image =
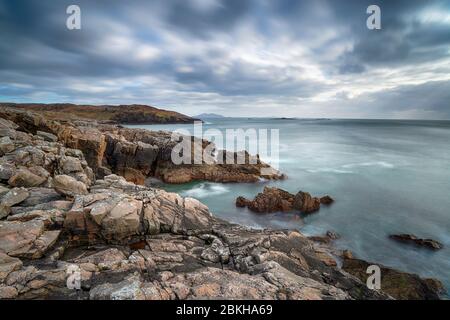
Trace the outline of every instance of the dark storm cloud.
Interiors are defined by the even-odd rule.
[[[421,104],[431,112],[444,113],[447,105],[444,92],[448,87],[450,39],[450,5],[448,1],[424,1],[320,0],[314,1],[224,0],[82,1],[63,0],[53,1],[0,0],[0,100],[21,101],[57,101],[105,103],[123,103],[136,102],[180,107],[194,114],[212,105],[218,109],[234,105],[233,114],[247,114],[243,109],[253,104],[271,106],[261,112],[276,114],[275,107],[287,104],[291,111],[307,106],[312,110],[328,99],[353,111],[356,102],[366,105],[367,114],[383,113],[385,104],[401,98],[405,105],[394,104],[399,112],[422,110],[419,105],[426,90],[439,92],[432,97],[433,104]],[[366,7],[375,2],[382,9],[382,30],[372,31],[366,28]],[[82,10],[82,30],[70,31],[65,28],[67,5],[78,4]],[[373,98],[377,96],[378,104],[363,103],[359,97]],[[389,72],[395,74],[396,84],[380,85],[395,78]],[[358,96],[350,102],[342,97]],[[418,77],[420,83],[412,84]]]

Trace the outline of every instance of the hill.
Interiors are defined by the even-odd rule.
[[[0,107],[11,107],[19,109],[24,109],[45,114],[45,116],[51,119],[66,120],[81,120],[85,119],[118,123],[127,124],[148,124],[191,123],[198,120],[177,112],[160,109],[146,105],[87,105],[65,104],[60,103],[56,104],[39,104],[35,103],[27,104],[5,103],[0,103]]]
[[[209,119],[226,118],[223,116],[218,114],[212,113],[202,113],[202,114],[195,116],[195,118],[202,119]]]

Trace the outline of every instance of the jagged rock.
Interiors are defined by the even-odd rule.
[[[23,169],[19,169],[8,181],[8,184],[14,187],[34,187],[38,186],[42,184],[46,181],[46,178],[40,176],[35,174],[29,170],[25,168],[21,168]]]
[[[19,270],[22,266],[22,262],[20,259],[8,256],[7,254],[0,252],[0,283],[4,281],[9,274],[14,271]]]
[[[432,300],[439,299],[439,294],[443,286],[439,281],[434,279],[431,281],[428,279],[423,279],[416,275],[398,271],[375,263],[368,262],[358,259],[344,259],[342,268],[347,272],[359,278],[365,283],[369,275],[366,272],[369,265],[379,265],[381,272],[381,289],[396,299],[419,300]]]
[[[47,132],[39,131],[39,129],[36,133],[37,136],[42,138],[46,141],[52,142],[56,142],[58,139],[56,135]]]
[[[292,203],[295,196],[281,189],[275,188],[265,187],[262,193],[260,193],[251,201],[244,199],[246,198],[239,197],[236,201],[236,205],[241,207],[246,206],[251,210],[255,212],[262,213],[267,213],[281,211],[288,211],[292,210]]]
[[[300,191],[295,196],[293,204],[293,208],[303,213],[311,213],[319,210],[320,208],[320,201],[317,197],[312,197],[309,193]]]
[[[410,243],[419,246],[434,250],[438,250],[443,248],[443,245],[439,242],[435,240],[431,239],[422,239],[410,234],[400,234],[396,235],[390,235],[389,237],[394,240],[405,243]]]
[[[0,205],[0,219],[1,219],[7,216],[10,212],[10,208],[15,205],[20,203],[29,197],[29,192],[24,188],[13,188],[1,198]]]
[[[265,187],[262,193],[260,193],[252,200],[248,200],[243,197],[238,197],[236,200],[236,207],[247,207],[252,211],[260,213],[280,212],[285,212],[295,210],[297,210],[303,213],[311,213],[320,209],[320,199],[315,197],[313,198],[310,194],[301,191],[294,195],[288,192],[278,188]]]
[[[66,196],[73,197],[76,195],[83,195],[88,193],[86,185],[83,183],[70,176],[66,175],[58,175],[54,177],[53,181],[55,190],[59,193]]]

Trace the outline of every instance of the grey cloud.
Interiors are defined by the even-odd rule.
[[[240,0],[151,1],[137,0],[130,2],[76,0],[82,9],[82,30],[74,32],[65,29],[65,8],[74,1],[0,0],[0,100],[45,102],[50,99],[72,102],[125,103],[129,102],[159,104],[169,107],[182,107],[188,114],[212,104],[217,109],[234,106],[236,114],[248,114],[241,106],[284,104],[292,111],[307,100],[312,110],[319,105],[313,98],[325,93],[351,90],[346,87],[357,87],[365,75],[387,67],[392,70],[449,59],[450,37],[448,24],[419,20],[424,10],[434,6],[450,10],[449,1],[377,0],[382,10],[383,30],[374,32],[367,30],[365,23],[367,17],[365,10],[372,0],[338,0],[299,1]],[[408,87],[398,83],[397,88],[360,96],[369,99],[376,99],[380,104],[368,103],[361,98],[344,100],[339,107],[357,113],[385,112],[393,107],[400,112],[414,108],[447,115],[445,100],[448,82],[425,81],[418,87]],[[261,42],[260,52],[275,50],[269,58],[292,54],[289,45],[280,52],[270,46],[285,37],[292,41],[292,52],[299,46],[305,49],[301,56],[290,61],[267,63],[243,59],[233,53],[246,51],[242,48]],[[137,59],[137,52],[145,46],[154,47],[157,52],[151,59]],[[429,72],[428,80],[442,79],[447,71],[437,69]],[[249,38],[239,38],[241,27],[249,28]],[[220,39],[236,39],[230,43],[222,44]],[[334,51],[346,48],[340,55],[334,56]],[[114,37],[119,37],[118,44],[114,45]],[[374,82],[383,80],[382,74]],[[422,100],[429,93],[429,100]],[[263,109],[267,114],[273,111]]]

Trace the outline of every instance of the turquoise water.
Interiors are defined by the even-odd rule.
[[[223,184],[198,182],[181,185],[160,185],[165,189],[196,198],[206,204],[214,214],[230,221],[253,227],[296,228],[309,235],[322,234],[329,230],[339,233],[342,238],[335,242],[336,246],[352,250],[357,257],[428,277],[439,278],[450,290],[450,121],[356,120],[296,120],[229,118],[208,120],[203,126],[205,130],[212,128],[223,130],[231,128],[279,129],[280,143],[280,170],[288,175],[288,180],[272,182],[261,182],[253,184]],[[235,207],[235,199],[239,194],[252,199],[265,185],[276,186],[294,193],[303,190],[317,196],[328,194],[336,200],[332,206],[323,208],[317,213],[303,218],[296,214],[281,213],[260,215]],[[398,243],[387,238],[391,233],[412,233],[420,237],[434,238],[444,244],[444,249],[435,252]],[[192,130],[192,125],[143,125],[138,127],[153,130],[172,130],[180,128]]]

